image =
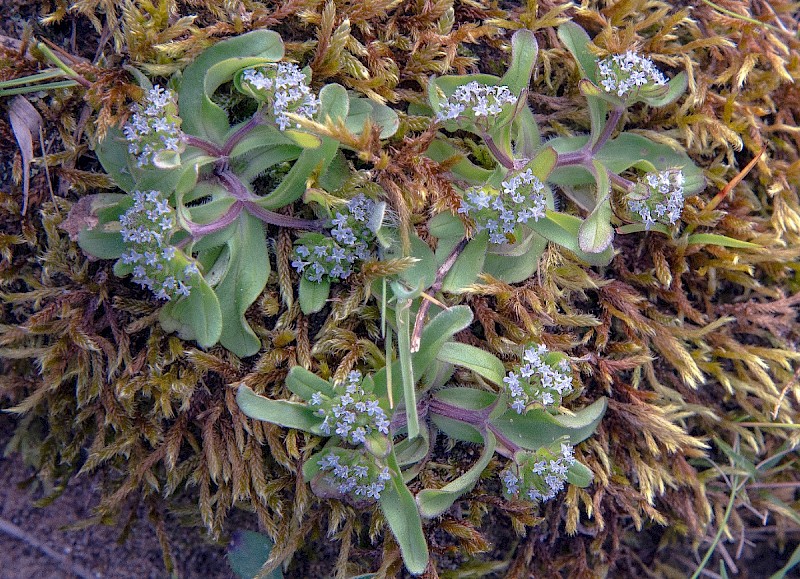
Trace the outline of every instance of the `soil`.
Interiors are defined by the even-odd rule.
[[[37,508],[33,503],[45,496],[41,485],[28,484],[35,470],[25,465],[19,453],[0,458],[0,551],[3,563],[0,567],[0,579],[71,579],[75,578],[152,579],[167,578],[160,544],[145,509],[140,509],[138,520],[132,526],[127,541],[120,543],[124,520],[114,526],[94,526],[77,530],[68,529],[93,516],[92,507],[98,499],[93,480],[87,476],[73,478],[62,495],[47,507]],[[166,531],[177,567],[177,575],[183,578],[226,579],[234,577],[226,562],[224,546],[206,542],[201,529],[187,529],[168,519]],[[0,415],[0,449],[5,447],[13,432],[13,419]]]

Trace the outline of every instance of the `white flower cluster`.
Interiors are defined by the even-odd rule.
[[[663,171],[646,174],[639,182],[628,200],[629,209],[640,217],[648,230],[657,222],[672,225],[680,218],[684,202],[684,177],[681,170],[673,168]]]
[[[521,415],[530,403],[539,403],[546,407],[560,405],[562,397],[572,391],[571,370],[569,363],[562,353],[548,351],[544,345],[525,349],[523,358],[526,363],[516,372],[509,372],[503,380],[511,397],[511,407]]]
[[[387,466],[379,467],[375,464],[374,459],[369,458],[362,453],[350,452],[341,450],[338,454],[331,451],[317,462],[323,472],[331,473],[326,478],[327,482],[335,487],[340,494],[353,494],[357,497],[379,500],[385,484],[391,477]]]
[[[530,220],[537,221],[545,216],[547,209],[544,184],[528,169],[509,178],[501,184],[502,192],[491,192],[485,188],[475,187],[465,193],[466,199],[462,199],[458,212],[473,217],[478,233],[486,229],[489,233],[489,242],[499,244],[509,242],[519,223],[527,224]]]
[[[180,152],[183,146],[183,134],[180,129],[181,121],[177,114],[177,104],[175,92],[157,85],[148,91],[144,103],[135,105],[133,114],[123,128],[123,132],[128,144],[129,153],[135,155],[137,159],[137,166],[142,167],[154,164],[158,154],[164,151]]]
[[[176,223],[174,210],[158,191],[141,192],[135,190],[132,194],[135,203],[119,218],[121,225],[120,232],[124,241],[130,248],[121,255],[122,264],[133,265],[133,281],[152,291],[157,298],[167,300],[188,296],[191,289],[190,280],[192,276],[200,272],[193,262],[182,267],[176,257],[177,249],[168,243]]]
[[[370,245],[374,239],[374,233],[368,226],[369,220],[375,209],[376,203],[362,194],[359,194],[348,202],[344,211],[336,213],[332,221],[331,238],[314,232],[307,234],[298,239],[294,251],[292,267],[310,281],[320,283],[326,278],[331,281],[343,280],[349,277],[358,263],[372,258]]]
[[[489,86],[473,81],[463,85],[459,86],[441,107],[436,116],[436,121],[445,121],[455,119],[469,110],[477,117],[487,117],[500,114],[504,105],[517,102],[517,97],[511,93],[507,86]]]
[[[506,496],[544,502],[553,498],[564,488],[569,468],[575,463],[573,446],[562,442],[558,451],[553,448],[542,448],[535,452],[526,452],[522,457],[518,454],[516,458],[517,462],[508,468],[501,472],[500,476],[505,488]]]
[[[325,417],[320,429],[327,435],[337,435],[354,445],[365,444],[366,436],[376,431],[384,435],[388,435],[390,422],[373,394],[365,392],[362,387],[362,374],[357,371],[351,371],[348,376],[346,383],[335,385],[336,396],[331,398],[319,392],[315,393],[309,402],[311,406],[319,407],[316,411],[317,416]]]
[[[639,55],[630,50],[625,53],[612,55],[598,62],[601,86],[608,93],[615,94],[619,97],[626,97],[637,92],[640,88],[648,85],[653,86],[663,86],[669,81],[663,73],[659,70],[651,59]]]
[[[293,113],[311,119],[318,109],[319,101],[308,85],[306,77],[299,67],[291,63],[281,62],[245,70],[242,75],[242,81],[250,87],[252,94],[260,96],[272,104],[272,115],[280,130],[285,130],[291,123],[286,113]]]

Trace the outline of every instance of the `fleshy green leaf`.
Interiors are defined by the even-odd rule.
[[[416,498],[420,513],[423,517],[432,518],[440,515],[450,508],[458,498],[473,488],[492,458],[496,445],[496,438],[491,432],[487,432],[484,443],[484,447],[478,461],[463,474],[440,489],[423,489],[418,493]]]
[[[606,399],[602,398],[572,416],[562,415],[554,416],[541,409],[534,409],[520,415],[515,410],[510,410],[491,421],[501,432],[513,442],[524,448],[532,450],[551,444],[560,439],[565,437],[574,445],[584,440],[593,434],[600,422],[605,412],[607,405]]]
[[[625,132],[607,143],[597,152],[596,159],[608,168],[611,172],[619,174],[633,166],[640,160],[645,160],[651,163],[659,170],[664,170],[676,167],[681,168],[684,176],[684,192],[686,196],[702,191],[705,185],[705,180],[702,172],[683,151],[676,151],[667,145],[656,143],[640,135]]]
[[[272,541],[267,535],[252,531],[242,531],[238,530],[234,532],[232,540],[227,552],[227,559],[232,571],[241,579],[252,579],[258,575],[260,570],[268,559],[274,545]],[[283,579],[283,574],[279,567],[263,579]]]
[[[428,232],[433,236],[440,239],[447,238],[451,238],[459,240],[463,238],[465,231],[463,223],[460,218],[449,212],[442,212],[431,218],[428,224]]]
[[[78,230],[78,242],[82,250],[89,255],[101,259],[118,259],[125,250],[125,246],[120,233],[119,217],[131,206],[132,200],[128,195],[120,194],[95,194],[83,198],[71,211],[67,220],[64,225]]]
[[[349,112],[346,121],[346,125],[349,131],[359,136],[363,130],[366,121],[369,119],[372,123],[380,128],[379,138],[384,139],[391,137],[397,130],[399,126],[399,119],[395,111],[389,107],[366,98],[358,98],[350,96],[350,101]]]
[[[435,426],[450,438],[463,441],[477,444],[483,442],[483,436],[481,432],[474,427],[462,421],[432,413],[430,417]]]
[[[610,246],[600,253],[589,253],[582,250],[578,244],[579,229],[582,222],[579,218],[569,215],[548,210],[545,219],[541,219],[532,226],[535,231],[547,239],[571,251],[580,259],[591,265],[600,266],[608,265],[613,257],[613,251]]]
[[[129,193],[136,189],[136,184],[128,169],[128,164],[130,157],[128,150],[128,145],[121,130],[115,127],[108,128],[108,130],[105,138],[96,144],[95,148],[95,152],[104,169],[112,178],[117,186],[121,189]]]
[[[467,327],[472,320],[472,312],[468,306],[454,306],[449,309],[441,311],[426,324],[422,333],[419,351],[412,354],[412,359],[415,384],[433,362],[441,346],[455,334]],[[393,396],[395,401],[401,400],[403,395],[401,385],[400,364],[397,360],[392,365],[384,367],[373,376],[375,385],[374,393],[379,398],[385,398],[387,394],[387,372],[392,371]]]
[[[330,294],[330,281],[326,280],[319,282],[314,282],[309,280],[303,276],[300,280],[298,292],[298,302],[303,313],[307,315],[318,312],[325,306]]]
[[[183,129],[186,133],[209,139],[221,145],[229,127],[227,115],[223,109],[211,101],[210,97],[222,83],[232,79],[235,72],[245,67],[262,62],[277,62],[283,57],[284,49],[280,36],[276,32],[265,30],[257,30],[246,34],[222,41],[204,51],[184,70],[179,93],[179,109],[183,122]],[[229,61],[224,66],[217,66],[225,61]]]
[[[579,68],[580,72],[583,77],[592,81],[596,81],[597,67],[597,59],[588,47],[592,42],[585,30],[576,23],[570,21],[559,26],[557,34],[559,38],[574,57]]]
[[[456,342],[447,342],[442,346],[437,355],[438,360],[469,369],[484,378],[498,385],[502,385],[507,372],[502,363],[497,357],[483,349],[468,344]]]
[[[219,301],[215,292],[201,276],[193,276],[192,287],[189,296],[176,301],[170,301],[160,309],[159,321],[163,329],[167,332],[177,332],[180,337],[187,340],[195,340],[202,348],[210,348],[218,342],[222,331],[222,315]]]
[[[486,255],[488,244],[488,232],[482,232],[470,241],[456,260],[453,266],[444,278],[442,286],[442,291],[450,293],[460,293],[467,287],[475,282],[478,276],[482,271]]]
[[[736,239],[723,235],[706,233],[700,233],[688,236],[687,241],[688,245],[698,244],[709,245],[714,245],[726,247],[748,249],[762,249],[758,244]]]
[[[498,398],[497,394],[483,390],[467,387],[450,387],[435,392],[434,397],[450,405],[469,410],[481,410],[486,409],[496,402]],[[456,343],[452,342],[448,342],[445,347]],[[491,356],[488,352],[481,351]],[[478,349],[471,346],[471,348]]]
[[[571,465],[567,473],[567,481],[571,484],[583,488],[588,487],[591,483],[593,479],[593,474],[591,470],[581,463],[577,461]]]
[[[684,70],[669,81],[663,94],[652,96],[643,95],[638,99],[646,103],[651,106],[660,107],[670,104],[678,99],[686,90],[688,86],[688,76]]]
[[[304,431],[319,435],[324,435],[319,427],[321,423],[320,418],[314,414],[314,410],[304,404],[283,400],[274,400],[258,395],[250,388],[244,384],[240,384],[236,396],[237,402],[242,412],[250,418]]]
[[[614,230],[611,224],[611,219],[613,214],[610,202],[611,185],[606,168],[597,161],[593,161],[594,174],[597,188],[596,193],[596,206],[579,227],[578,239],[580,249],[588,253],[600,253],[609,248],[613,239]]]
[[[512,52],[511,61],[508,70],[500,80],[500,84],[508,86],[512,94],[519,95],[523,89],[528,88],[538,54],[538,44],[532,31],[525,29],[520,29],[514,33],[511,40],[512,44]]]
[[[411,329],[410,314],[411,300],[399,300],[395,309],[398,341],[398,356],[400,364],[400,375],[402,384],[406,413],[408,437],[412,440],[420,435],[420,428],[417,410],[415,386],[416,384],[410,347],[410,337]]]
[[[220,344],[241,358],[253,355],[261,349],[261,342],[245,319],[245,312],[263,291],[270,271],[270,262],[264,227],[260,221],[246,213],[239,215],[232,237],[227,241],[230,248],[230,262],[222,279],[215,289],[219,299],[223,318],[223,323]]]
[[[320,392],[324,395],[332,398],[335,394],[333,388],[330,382],[321,378],[312,372],[300,366],[294,366],[289,372],[286,379],[286,387],[292,392],[296,394],[308,402],[315,393]]]
[[[384,515],[400,547],[402,558],[406,569],[415,576],[424,572],[427,566],[429,557],[427,545],[422,527],[422,522],[413,496],[405,485],[393,451],[389,456],[387,462],[393,476],[387,483],[380,497],[380,505]]]

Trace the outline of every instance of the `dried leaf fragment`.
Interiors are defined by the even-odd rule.
[[[11,101],[9,108],[10,123],[21,153],[23,169],[23,196],[22,215],[26,214],[28,201],[30,178],[30,166],[33,156],[33,144],[41,129],[42,119],[39,113],[27,99],[19,95]]]

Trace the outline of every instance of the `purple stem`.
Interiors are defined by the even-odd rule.
[[[623,109],[619,107],[615,107],[611,112],[609,116],[603,131],[591,150],[591,153],[596,153],[610,138],[613,132],[616,128],[623,113]]]
[[[483,409],[477,410],[472,410],[459,407],[449,404],[439,399],[432,397],[428,405],[427,410],[432,413],[468,424],[476,428],[479,432],[484,433],[488,430],[494,434],[500,444],[507,449],[511,456],[522,449],[507,437],[502,431],[489,421],[489,416],[494,409],[497,402]]]
[[[244,201],[244,207],[249,213],[266,223],[282,227],[312,231],[323,231],[325,228],[325,220],[308,220],[284,215],[265,209],[256,203],[251,201]]]
[[[219,231],[234,221],[239,215],[244,207],[244,204],[240,201],[236,201],[222,217],[208,224],[197,224],[187,219],[185,221],[185,226],[193,238],[195,238],[213,233]]]
[[[199,149],[207,153],[211,156],[217,157],[221,157],[225,156],[222,149],[215,144],[204,139],[190,135],[184,133],[183,137],[183,141],[188,145]]]
[[[259,111],[244,124],[235,131],[227,141],[221,151],[224,156],[229,156],[236,145],[240,143],[247,135],[253,129],[263,122],[262,116]]]

